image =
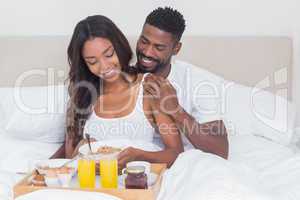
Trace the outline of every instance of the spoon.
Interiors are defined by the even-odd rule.
[[[90,135],[89,134],[85,134],[87,139],[90,152],[91,154],[92,152],[91,143],[90,139]]]

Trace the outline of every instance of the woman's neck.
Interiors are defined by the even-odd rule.
[[[130,83],[130,81],[128,77],[124,77],[123,75],[120,75],[119,78],[112,82],[104,82],[103,85],[103,94],[115,93],[119,93],[119,92],[123,91],[129,87]]]

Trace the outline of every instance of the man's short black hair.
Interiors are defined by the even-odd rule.
[[[173,8],[167,7],[164,8],[160,7],[151,12],[147,17],[145,23],[147,23],[166,32],[168,32],[172,34],[178,41],[180,40],[185,29],[185,20],[182,14]]]

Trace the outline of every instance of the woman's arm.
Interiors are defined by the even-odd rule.
[[[58,150],[50,157],[50,159],[61,158],[65,158],[65,144],[66,143],[62,144]]]
[[[126,163],[134,160],[141,160],[150,162],[155,163],[167,163],[167,166],[170,167],[176,159],[179,154],[183,151],[183,147],[180,134],[175,124],[169,116],[164,114],[156,110],[154,106],[150,104],[153,118],[154,116],[154,122],[160,134],[162,140],[165,146],[164,150],[156,152],[151,152],[138,149],[130,147],[122,151],[119,156],[119,167],[125,167]]]
[[[70,136],[70,134],[66,133],[65,136],[65,140],[62,146],[50,157],[51,159],[58,158],[72,158],[72,156],[74,152],[75,149],[74,144],[74,137]]]

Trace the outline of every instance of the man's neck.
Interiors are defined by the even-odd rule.
[[[160,76],[164,78],[167,78],[170,73],[171,69],[171,63],[170,63],[164,67],[160,68],[162,70],[156,70],[158,71],[154,72],[155,75]]]

